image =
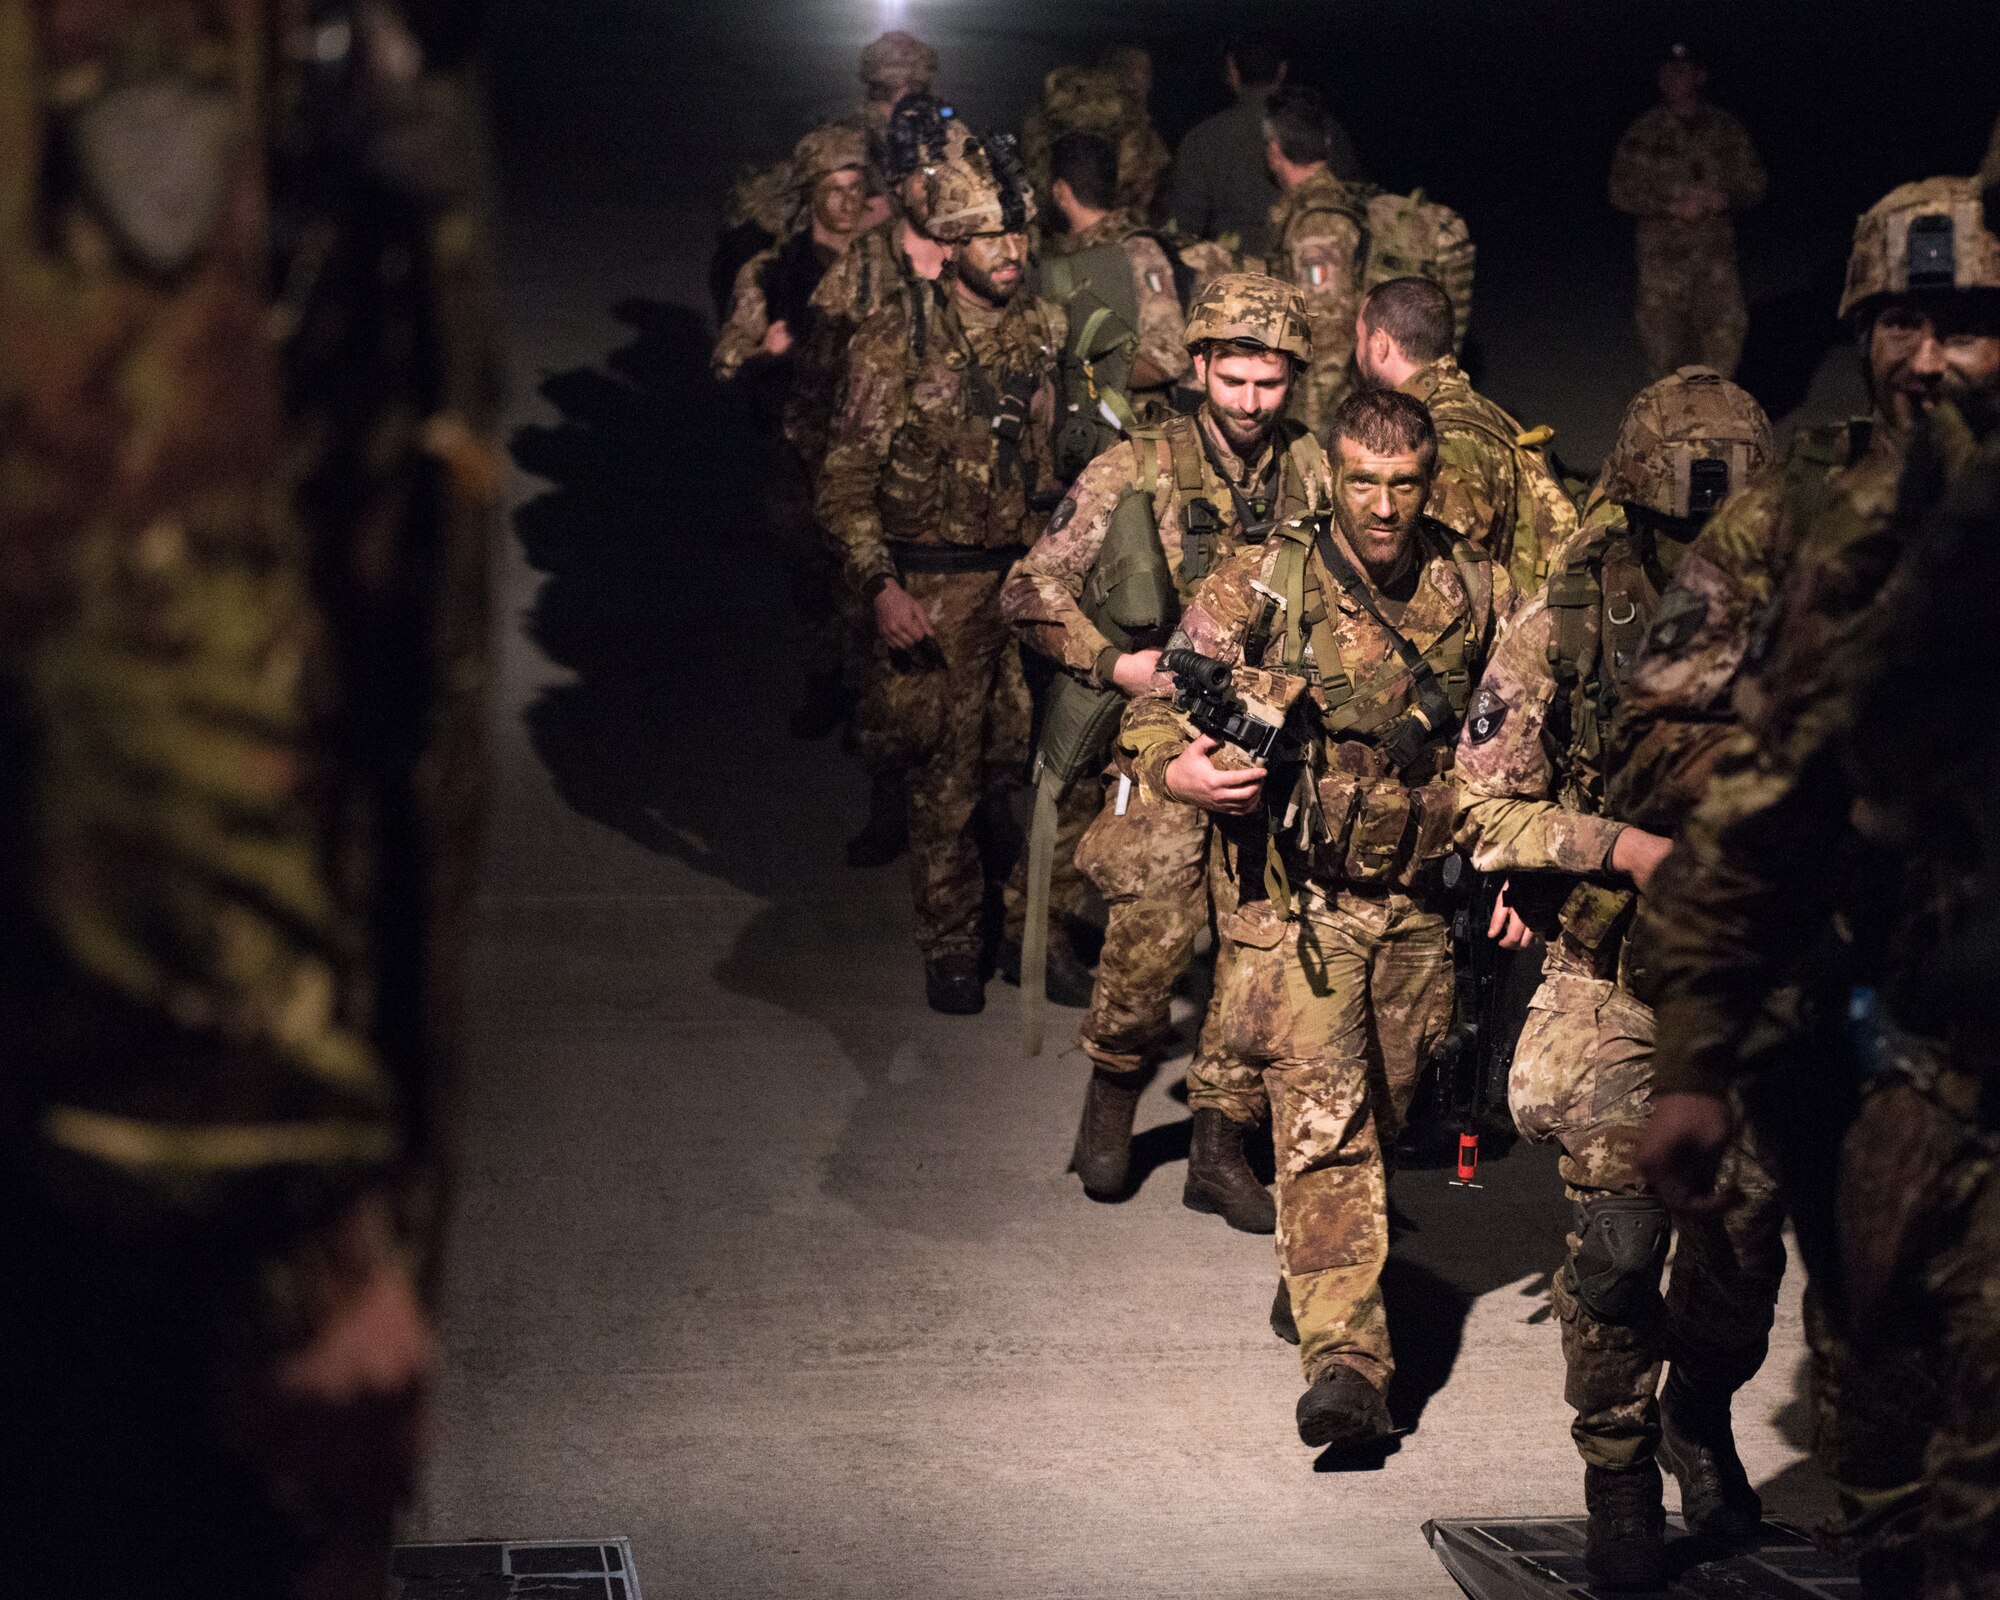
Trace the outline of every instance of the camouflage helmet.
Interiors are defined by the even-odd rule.
[[[1897,187],[1859,218],[1838,315],[1874,310],[1885,297],[1926,289],[1949,290],[2000,289],[2000,242],[1985,224],[1979,179],[1959,177],[1939,177]]]
[[[857,127],[841,123],[832,123],[813,130],[800,139],[794,150],[792,161],[794,180],[801,191],[808,192],[823,178],[848,168],[866,168],[869,153],[865,134]]]
[[[1003,134],[984,138],[968,137],[959,152],[946,160],[926,166],[904,187],[910,214],[922,231],[941,243],[957,244],[979,235],[1023,232],[1036,215],[1035,200],[1019,168],[1011,137]]]
[[[865,48],[861,54],[859,77],[864,84],[885,83],[904,86],[908,90],[929,88],[939,69],[939,59],[934,49],[906,32],[893,31],[884,34]]]
[[[1766,413],[1746,391],[1708,367],[1690,365],[1641,390],[1628,407],[1598,479],[1595,497],[1679,518],[1705,518],[1770,460],[1773,452],[1772,430]]]
[[[1295,285],[1262,273],[1234,272],[1216,276],[1198,291],[1187,316],[1185,343],[1191,351],[1211,342],[1242,343],[1289,355],[1303,367],[1312,360],[1312,342],[1303,295]]]
[[[1041,109],[1055,132],[1082,131],[1096,132],[1115,138],[1137,113],[1128,81],[1110,70],[1069,65],[1056,67],[1045,76]]]

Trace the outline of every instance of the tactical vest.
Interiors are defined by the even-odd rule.
[[[1124,651],[1162,646],[1179,620],[1182,600],[1245,539],[1246,521],[1208,458],[1196,420],[1177,416],[1159,428],[1141,428],[1133,439],[1136,475],[1114,508],[1104,541],[1085,581],[1079,607],[1110,643]],[[1117,688],[1095,686],[1065,672],[1054,681],[1044,703],[1042,732],[1035,763],[1037,781],[1047,773],[1064,786],[1104,767],[1126,700]],[[1301,517],[1319,509],[1313,486],[1323,473],[1324,454],[1316,439],[1303,431],[1280,452],[1269,520]],[[1165,444],[1169,505],[1183,532],[1180,572],[1170,571],[1154,512],[1162,484],[1160,445]],[[1263,527],[1252,521],[1247,528],[1250,541],[1263,537]]]
[[[1313,524],[1285,523],[1273,532],[1282,541],[1265,600],[1244,641],[1246,661],[1261,658],[1281,639],[1281,668],[1318,684],[1323,705],[1315,705],[1314,747],[1294,779],[1291,796],[1267,810],[1271,835],[1264,875],[1265,892],[1288,915],[1290,893],[1282,855],[1290,849],[1326,882],[1414,888],[1450,851],[1457,790],[1448,775],[1449,752],[1472,695],[1476,630],[1491,613],[1493,588],[1490,556],[1428,516],[1418,525],[1424,559],[1450,559],[1464,589],[1467,603],[1457,619],[1422,651],[1415,666],[1399,652],[1358,683],[1340,655],[1330,616],[1336,599],[1316,581],[1308,587],[1308,555],[1320,532]],[[1418,783],[1386,761],[1384,749],[1414,715],[1430,726],[1423,747],[1429,775]],[[1421,708],[1420,667],[1442,691],[1451,716],[1443,725],[1432,724]]]

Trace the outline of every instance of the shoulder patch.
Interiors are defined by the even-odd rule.
[[[1074,491],[1066,494],[1053,513],[1046,530],[1048,534],[1060,534],[1073,520],[1077,507],[1077,503]]]
[[[1672,657],[1681,654],[1693,643],[1708,615],[1709,604],[1706,597],[1691,589],[1677,587],[1662,598],[1647,637],[1645,649],[1650,654]]]
[[[1467,725],[1469,742],[1474,745],[1484,744],[1497,735],[1506,721],[1510,707],[1494,688],[1482,684],[1469,710]]]

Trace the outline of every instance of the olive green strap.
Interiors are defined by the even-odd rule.
[[[1030,835],[1027,870],[1025,922],[1022,935],[1020,986],[1026,1055],[1038,1057],[1043,1046],[1050,893],[1059,805],[1065,784],[1051,768],[1044,768],[1038,776]]]

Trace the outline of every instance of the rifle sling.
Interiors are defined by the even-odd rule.
[[[1367,581],[1347,559],[1332,536],[1330,525],[1323,524],[1316,534],[1315,546],[1327,570],[1375,623],[1387,634],[1400,661],[1414,683],[1437,679],[1435,671],[1407,637],[1389,621],[1376,604]]]

